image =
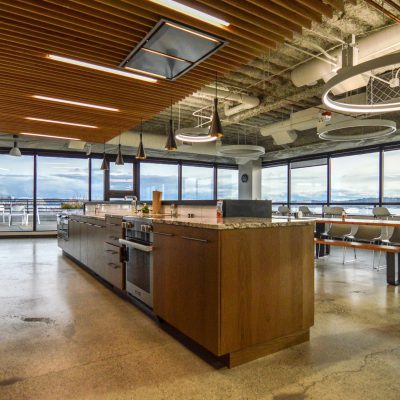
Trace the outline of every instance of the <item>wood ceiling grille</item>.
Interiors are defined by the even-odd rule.
[[[222,77],[259,56],[269,48],[292,38],[294,33],[301,33],[303,27],[310,28],[313,21],[321,21],[322,16],[331,17],[335,8],[342,9],[344,3],[340,0],[321,1],[317,0],[222,0],[179,1],[187,5],[230,22],[229,28],[219,28],[161,6],[147,0],[1,0],[0,8],[0,133],[12,133],[29,132],[79,138],[86,141],[103,142],[138,124],[141,118],[149,119],[169,106],[170,102],[175,102],[189,95],[214,80],[216,70]],[[46,55],[51,53],[115,68],[143,38],[163,16],[224,38],[229,44],[174,82],[159,79],[157,84],[148,83],[49,60]],[[120,113],[86,108],[35,99],[32,95],[39,95],[118,108]],[[26,120],[25,117],[31,117],[72,122],[98,126],[98,129],[87,129]]]

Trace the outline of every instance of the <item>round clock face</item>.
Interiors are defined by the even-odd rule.
[[[247,174],[243,174],[241,177],[241,181],[244,183],[246,183],[248,180],[248,176]]]

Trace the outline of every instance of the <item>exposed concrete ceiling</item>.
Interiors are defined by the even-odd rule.
[[[220,80],[219,87],[235,93],[242,93],[260,98],[260,106],[229,117],[224,117],[222,102],[220,100],[220,113],[224,128],[223,144],[234,144],[238,143],[257,144],[265,147],[267,152],[290,148],[298,148],[301,153],[301,146],[317,143],[321,143],[321,148],[336,147],[335,143],[322,142],[317,136],[315,129],[302,132],[291,145],[276,146],[271,138],[260,135],[260,127],[289,118],[291,113],[312,107],[321,105],[322,82],[314,86],[298,88],[294,86],[290,78],[290,71],[310,59],[309,53],[320,55],[322,51],[329,51],[342,46],[342,41],[350,35],[355,34],[359,38],[393,24],[392,20],[363,1],[359,0],[356,4],[346,1],[344,12],[335,12],[332,19],[324,18],[322,23],[313,22],[312,29],[303,29],[303,33],[295,36],[293,41],[283,44],[275,50],[269,50],[266,54]],[[193,113],[201,109],[204,116],[209,117],[211,113],[211,99],[196,93],[173,106],[173,118],[180,127],[192,127],[208,120],[195,117]],[[166,110],[144,124],[144,132],[164,134],[170,111]],[[396,120],[400,127],[400,115],[394,114],[390,118]],[[355,146],[353,142],[346,146]]]

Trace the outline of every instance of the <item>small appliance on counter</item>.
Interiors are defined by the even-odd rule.
[[[272,201],[268,200],[222,200],[218,202],[217,215],[221,213],[220,209],[222,206],[222,215],[224,218],[229,217],[244,217],[267,218],[272,218]]]
[[[140,300],[148,306],[152,308],[153,304],[153,256],[152,252],[153,236],[153,228],[151,218],[131,216],[124,218],[124,229],[125,235],[123,239],[118,240],[124,246],[125,250],[126,282],[126,290],[128,294]]]

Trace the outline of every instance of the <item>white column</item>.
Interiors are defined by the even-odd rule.
[[[244,200],[261,200],[261,160],[256,161],[250,161],[245,164],[239,165],[239,199]],[[247,180],[245,183],[244,180],[247,174]]]

